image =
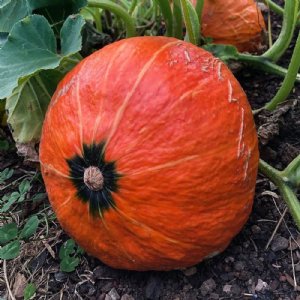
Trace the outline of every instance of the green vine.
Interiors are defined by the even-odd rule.
[[[274,168],[261,159],[259,162],[259,168],[260,172],[270,179],[274,183],[275,183],[288,207],[291,214],[298,228],[300,229],[300,203],[297,198],[295,191],[299,186],[295,185],[293,178],[295,171],[299,171],[300,159],[300,155],[294,159],[284,171],[279,171]],[[297,166],[297,168],[294,167]]]
[[[103,9],[110,11],[121,18],[124,22],[126,27],[126,36],[128,37],[132,37],[136,35],[135,24],[134,19],[127,12],[124,8],[117,4],[109,0],[88,0],[88,7],[95,7]]]
[[[263,55],[263,57],[275,62],[284,54],[288,47],[292,39],[295,27],[295,22],[298,11],[298,0],[286,0],[283,15],[283,19],[282,28],[278,38],[272,46],[272,47],[267,50]]]
[[[272,100],[265,105],[265,108],[269,110],[275,110],[278,105],[279,104],[286,100],[286,99],[290,93],[294,86],[295,81],[298,75],[298,71],[300,68],[300,30],[298,36],[296,43],[290,63],[288,68],[287,73],[281,86]]]

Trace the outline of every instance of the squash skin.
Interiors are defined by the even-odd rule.
[[[60,83],[50,103],[43,128],[40,146],[40,158],[43,177],[51,204],[62,227],[72,237],[89,253],[112,267],[133,270],[170,270],[191,266],[212,255],[223,251],[247,220],[252,208],[258,164],[257,136],[251,110],[244,92],[226,65],[206,51],[191,44],[168,37],[137,37],[116,42],[96,52],[79,63]],[[76,189],[70,177],[70,171],[67,160],[82,153],[82,145],[105,141],[105,160],[115,162],[117,171],[121,176],[118,181],[119,189],[112,194],[116,207],[105,211],[102,218],[89,215],[88,204],[78,199]]]
[[[226,44],[236,46],[239,51],[244,52],[260,52],[264,43],[263,39],[266,28],[263,16],[255,1],[253,0],[226,0],[226,6],[224,6],[224,0],[205,0],[202,15],[202,33],[204,37],[210,37],[213,39],[213,43],[220,44]],[[192,4],[196,5],[197,0],[191,0]]]

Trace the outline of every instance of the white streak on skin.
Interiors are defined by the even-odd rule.
[[[191,59],[188,51],[186,49],[184,52],[185,57],[190,64],[191,60]]]
[[[237,99],[233,98],[233,90],[232,85],[230,80],[227,81],[228,87],[228,101],[229,103],[236,102],[237,102]]]
[[[239,159],[242,151],[241,150],[243,136],[244,124],[244,108],[241,108],[241,123],[239,132],[238,147],[237,152],[237,156]]]
[[[42,166],[46,169],[51,171],[55,173],[55,174],[67,179],[73,179],[72,177],[65,174],[61,172],[56,169],[50,164],[45,164],[41,162],[40,162]]]
[[[83,131],[82,116],[82,112],[80,98],[80,81],[81,80],[77,79],[76,86],[76,97],[78,112],[79,126],[80,142],[80,146],[83,153]]]
[[[218,78],[219,80],[223,80],[222,73],[221,74],[222,63],[223,62],[219,61],[217,67],[217,72]]]
[[[199,155],[191,155],[183,158],[163,164],[148,168],[148,169],[143,170],[132,173],[126,174],[126,176],[133,176],[148,172],[158,171],[164,169],[168,168],[173,167],[184,162],[196,159],[197,158],[199,158]]]
[[[249,166],[249,162],[251,155],[251,150],[248,150],[247,153],[246,162],[245,160],[244,167],[244,179],[243,177],[244,181],[245,181],[247,177],[248,168]]]
[[[232,101],[232,86],[230,80],[227,81],[228,87],[228,102],[231,103]]]
[[[152,64],[156,59],[158,55],[166,49],[172,46],[173,45],[178,44],[177,40],[176,42],[171,42],[163,46],[153,54],[149,61],[146,63],[139,73],[135,82],[132,88],[128,93],[123,103],[120,107],[118,111],[116,113],[112,126],[105,145],[104,144],[103,151],[104,151],[114,135],[123,117],[123,115],[128,104],[131,98],[132,97],[141,81],[144,77],[146,73],[150,68]]]

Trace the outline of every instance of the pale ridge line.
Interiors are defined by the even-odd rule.
[[[104,152],[106,148],[110,141],[114,135],[121,120],[123,116],[125,110],[132,96],[135,92],[139,84],[148,70],[159,54],[163,52],[166,49],[173,45],[178,44],[178,41],[174,41],[176,42],[171,42],[163,46],[153,54],[151,58],[144,66],[139,73],[131,91],[128,93],[123,103],[120,108],[116,113],[115,119],[114,119],[111,131],[110,132],[106,142],[103,148]]]
[[[126,45],[127,44],[123,44],[122,46],[117,49],[119,50],[115,52],[113,56],[110,60],[103,78],[104,83],[103,85],[103,89],[105,93],[107,89],[107,87],[108,75],[114,62],[115,62],[116,57],[118,56],[120,52],[122,52]],[[95,123],[93,130],[92,140],[94,141],[96,132],[98,128],[101,118],[101,113],[104,99],[103,99],[99,108],[99,110],[96,118]]]
[[[80,133],[79,131],[80,137],[80,146],[83,154],[83,131],[82,118],[82,114],[80,98],[79,81],[79,79],[77,79],[76,84],[76,100],[78,108],[79,127]]]
[[[75,195],[70,195],[64,202],[59,205],[59,206],[56,210],[56,215],[58,215],[61,209],[70,202],[71,202],[74,196]]]
[[[193,160],[199,157],[199,155],[189,155],[191,156],[184,157],[184,158],[173,161],[163,164],[152,167],[149,168],[144,170],[126,174],[126,176],[133,176],[141,174],[146,172],[150,172],[160,170],[171,167],[175,166],[183,162],[184,162],[188,161]]]
[[[59,171],[50,164],[45,164],[40,161],[40,164],[45,168],[49,170],[54,172],[56,174],[64,178],[69,179],[73,179],[72,177],[65,174]]]
[[[244,108],[241,108],[241,123],[239,133],[238,146],[237,153],[237,157],[240,158],[241,152],[241,145],[243,137],[244,123]]]

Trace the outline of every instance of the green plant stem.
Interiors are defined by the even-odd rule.
[[[187,33],[186,37],[188,41],[195,45],[198,45],[200,38],[200,25],[198,20],[198,16],[194,8],[189,0],[180,0],[183,17],[186,28]]]
[[[280,15],[283,15],[284,13],[284,9],[280,6],[275,3],[271,0],[264,0],[265,3],[271,10]]]
[[[128,15],[132,15],[132,14],[135,9],[137,5],[138,0],[137,2],[137,0],[132,0],[132,2],[128,13],[130,14]]]
[[[96,9],[95,12],[95,17],[94,19],[97,31],[102,32],[102,25],[101,18],[101,14],[99,9]]]
[[[199,29],[201,33],[202,16],[202,13],[204,5],[204,0],[197,0],[196,6],[195,8],[197,13],[200,26],[200,28]]]
[[[288,207],[291,214],[298,228],[299,230],[300,228],[300,204],[294,192],[288,184],[287,178],[283,176],[283,173],[277,170],[268,164],[264,161],[260,159],[259,164],[259,168],[260,172],[270,179],[273,183],[275,183]]]
[[[282,170],[282,174],[287,177],[288,176],[297,169],[300,168],[300,155],[298,155],[284,170],[283,172]]]
[[[173,3],[173,36],[179,39],[182,39],[183,35],[183,20],[181,7],[180,0],[174,0]]]
[[[285,77],[281,86],[272,100],[265,105],[265,109],[272,110],[276,109],[277,105],[285,101],[288,96],[293,88],[298,74],[298,70],[300,69],[300,32],[299,30],[298,37],[296,43],[290,63]]]
[[[156,0],[159,6],[164,19],[166,23],[166,35],[169,36],[173,36],[173,17],[171,8],[169,0]]]
[[[134,19],[129,15],[125,9],[120,6],[109,0],[88,0],[88,6],[91,7],[95,7],[103,9],[110,11],[118,16],[124,21],[126,28],[126,36],[128,37],[132,37],[136,35],[135,24]]]
[[[284,53],[288,47],[290,43],[293,36],[295,25],[296,13],[298,12],[297,7],[298,9],[298,0],[286,0],[285,3],[284,11],[283,16],[283,21],[282,28],[277,40],[275,42],[262,56],[269,59],[270,60],[276,62]]]
[[[276,64],[261,56],[257,56],[246,54],[238,53],[236,60],[245,63],[249,66],[255,69],[258,69],[266,72],[284,77],[287,75],[288,70]],[[296,74],[296,82],[300,83],[300,74]]]
[[[270,0],[264,0],[264,1],[266,4],[270,9],[271,10],[279,15],[283,16],[284,12],[284,9],[283,8],[272,1]],[[300,13],[298,13],[296,20],[296,26],[300,26]]]

